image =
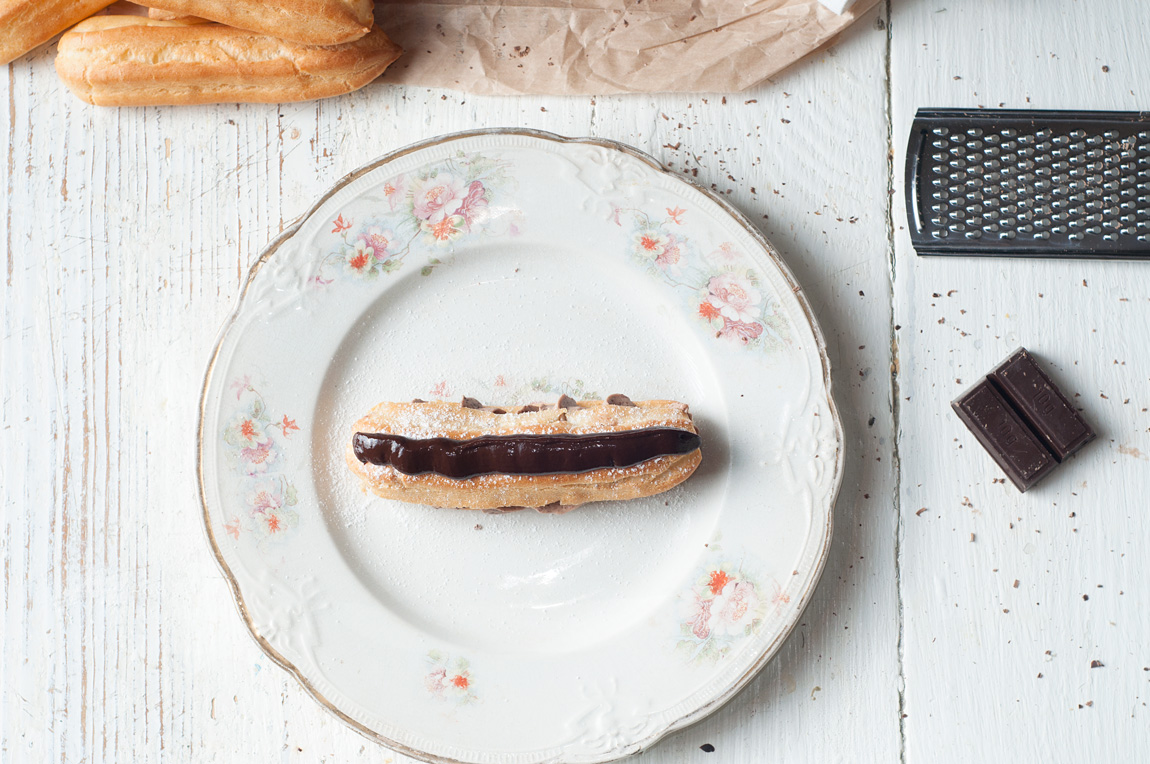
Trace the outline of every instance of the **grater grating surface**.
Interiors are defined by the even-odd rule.
[[[919,110],[912,127],[906,165],[906,192],[912,242],[919,255],[966,255],[1133,259],[1150,259],[1150,112],[1095,112],[980,110]]]

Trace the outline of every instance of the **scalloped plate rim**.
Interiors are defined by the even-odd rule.
[[[224,341],[241,314],[245,298],[263,266],[300,231],[304,224],[334,195],[365,174],[416,151],[464,139],[493,135],[523,136],[556,143],[590,145],[621,152],[705,196],[742,227],[765,252],[790,286],[814,337],[821,364],[822,380],[837,443],[835,468],[827,498],[826,522],[812,571],[790,622],[765,649],[756,662],[720,695],[641,740],[594,759],[579,758],[579,764],[602,764],[646,751],[667,736],[698,723],[730,702],[773,658],[797,625],[822,577],[833,537],[834,511],[842,485],[845,459],[844,434],[840,415],[834,398],[832,375],[824,334],[796,278],[774,247],[743,213],[717,194],[675,173],[649,154],[621,142],[597,137],[566,137],[548,131],[526,128],[487,128],[450,133],[410,144],[362,165],[335,183],[266,246],[249,270],[232,308],[218,333],[203,378],[197,416],[195,464],[197,489],[201,510],[202,528],[213,557],[232,593],[233,602],[249,634],[263,653],[298,681],[307,693],[322,707],[363,736],[398,753],[433,764],[461,764],[465,762],[418,750],[382,735],[353,718],[329,701],[288,659],[278,652],[256,629],[235,576],[227,564],[211,528],[211,518],[206,496],[204,461],[204,435],[209,389]],[[556,757],[547,764],[562,764],[566,759]]]

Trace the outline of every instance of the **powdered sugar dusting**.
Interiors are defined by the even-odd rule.
[[[458,403],[436,402],[402,403],[381,403],[354,425],[357,431],[384,433],[419,439],[436,438],[470,439],[484,435],[500,435],[530,433],[545,434],[587,434],[657,427],[692,429],[691,418],[686,405],[673,401],[640,401],[631,406],[611,405],[599,400],[579,402],[575,407],[563,409],[552,407],[538,411],[518,413],[512,412],[498,414],[483,409],[467,408]]]

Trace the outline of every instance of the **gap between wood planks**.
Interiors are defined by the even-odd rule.
[[[896,591],[897,655],[899,758],[900,764],[906,764],[904,628],[905,612],[901,574],[901,561],[904,532],[901,511],[901,468],[899,448],[900,426],[899,346],[895,319],[896,281],[896,269],[894,209],[895,177],[893,119],[891,0],[885,0],[883,7],[886,28],[885,57],[885,100],[887,139],[887,233],[888,275],[890,287],[890,355],[892,434],[893,506],[896,517],[896,535],[894,547],[894,567]]]

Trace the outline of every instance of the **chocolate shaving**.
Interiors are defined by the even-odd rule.
[[[491,410],[492,415],[493,414],[500,415],[506,414],[508,412],[507,411],[501,408],[495,408]]]
[[[540,411],[540,406],[532,404],[528,404],[519,407],[516,411],[516,413],[527,413],[536,412]]]
[[[578,408],[578,403],[573,398],[563,393],[558,400],[557,407],[563,409]]]
[[[610,405],[629,407],[635,407],[635,405],[629,397],[623,394],[611,394],[606,399],[606,403]]]
[[[425,403],[428,402],[424,400],[419,398],[414,398],[413,400],[412,398],[412,403]]]
[[[463,408],[474,409],[482,409],[483,405],[480,401],[472,397],[464,396],[461,401],[461,405]]]

